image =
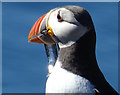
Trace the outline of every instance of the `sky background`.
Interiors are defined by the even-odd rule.
[[[32,27],[38,18],[45,14],[51,9],[55,8],[56,7],[60,7],[66,5],[75,5],[83,7],[89,12],[92,18],[95,27],[97,39],[96,42],[96,55],[98,63],[99,66],[104,75],[107,80],[112,86],[113,88],[117,90],[118,88],[118,3],[89,3],[87,2],[83,3],[79,2],[73,3],[65,3],[56,2],[58,3],[53,2],[45,3],[41,2],[29,3],[7,3],[3,2],[2,5],[2,84],[3,82],[2,87],[3,93],[44,93],[47,76],[47,67],[48,63],[46,54],[45,53],[44,44],[28,43],[28,35]]]

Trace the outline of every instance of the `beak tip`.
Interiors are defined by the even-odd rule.
[[[41,43],[45,44],[39,37],[35,37],[35,38],[30,39],[32,38],[28,38],[28,42],[37,43]]]
[[[28,37],[28,42],[30,42],[30,39],[32,38]]]

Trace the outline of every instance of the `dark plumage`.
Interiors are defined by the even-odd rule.
[[[83,25],[91,29],[90,30],[89,32],[88,32],[82,37],[74,44],[72,46],[60,49],[59,54],[58,61],[59,59],[62,63],[62,68],[63,68],[69,71],[86,78],[87,79],[93,84],[94,84],[95,88],[100,92],[98,93],[107,93],[118,94],[109,84],[105,79],[97,64],[95,52],[96,39],[96,35],[92,20],[88,12],[84,9],[80,7],[72,6],[65,6],[65,8],[73,12],[77,21]]]
[[[109,84],[105,79],[99,68],[97,64],[95,53],[95,34],[94,30],[92,31],[87,33],[74,44],[70,47],[60,49],[59,54],[58,61],[59,59],[62,63],[62,68],[63,68],[69,71],[74,73],[75,74],[79,75],[89,80],[95,87],[99,92],[100,93],[107,93],[118,94]]]

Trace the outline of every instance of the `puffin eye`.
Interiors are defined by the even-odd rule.
[[[62,16],[61,18],[60,14],[57,15],[58,22],[59,22],[63,21]]]

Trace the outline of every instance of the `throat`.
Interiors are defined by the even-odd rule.
[[[95,40],[93,37],[91,40],[91,35],[90,37],[89,33],[85,35],[83,35],[85,36],[81,38],[76,42],[70,46],[69,47],[61,48],[60,47],[59,54],[58,60],[62,63],[62,68],[63,68],[75,74],[80,75],[86,77],[86,75],[89,71],[91,67],[92,66],[96,66],[97,64],[95,54]]]

